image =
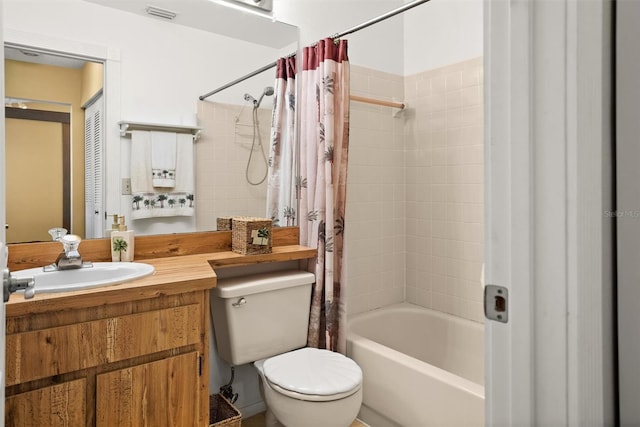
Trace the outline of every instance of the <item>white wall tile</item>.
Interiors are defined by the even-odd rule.
[[[404,300],[482,322],[482,292],[479,282],[479,273],[482,263],[483,181],[482,62],[480,58],[405,77],[396,76],[359,67],[352,68],[352,92],[364,96],[402,99],[410,106],[398,119],[386,108],[352,102],[350,165],[348,190],[349,200],[347,210],[349,269],[348,313],[353,314]]]

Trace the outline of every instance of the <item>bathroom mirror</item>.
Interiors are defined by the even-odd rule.
[[[131,198],[122,194],[123,179],[129,175],[123,166],[128,160],[127,138],[121,138],[117,124],[121,120],[171,124],[193,124],[196,118],[199,96],[257,69],[297,49],[298,31],[296,27],[242,10],[233,9],[208,0],[176,1],[161,1],[162,8],[176,13],[173,20],[149,15],[146,2],[135,0],[116,2],[101,0],[71,0],[64,2],[6,0],[4,10],[5,41],[10,49],[23,49],[80,57],[91,62],[104,63],[104,129],[105,165],[102,177],[105,189],[103,214],[127,214]],[[206,101],[242,106],[244,93],[260,94],[264,87],[273,84],[275,69],[211,97]],[[136,228],[142,234],[161,234],[192,231],[208,231],[216,228],[199,228],[193,219],[165,219],[148,225],[141,220]],[[70,205],[80,202],[80,210],[70,210],[71,231],[85,236],[81,226],[73,226],[84,211],[83,185],[73,183],[85,180],[80,170],[62,178],[72,184],[69,191]],[[7,104],[39,100],[47,101],[47,96],[14,97],[7,91]],[[237,194],[229,194],[229,206],[238,205]],[[224,185],[224,177],[215,177],[210,186]],[[49,240],[44,229],[42,239],[28,237],[26,241]],[[81,153],[74,153],[72,162],[83,161]],[[37,208],[39,217],[48,215],[47,209]],[[19,176],[7,176],[7,182],[20,180]],[[218,199],[217,211],[210,215],[219,215],[220,204],[227,205]],[[264,216],[264,211],[246,213],[256,216]],[[100,220],[100,228],[107,228],[107,220]],[[49,169],[37,169],[43,175],[49,173]],[[45,228],[40,224],[32,224],[32,228]],[[39,14],[31,13],[34,7],[38,8]],[[7,199],[7,208],[15,201]]]

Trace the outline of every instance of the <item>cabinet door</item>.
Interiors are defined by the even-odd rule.
[[[118,426],[123,427],[134,427],[146,426],[155,427],[174,426],[181,427],[198,425],[199,393],[199,359],[197,351],[104,374],[97,375],[96,413],[97,417],[96,427]]]
[[[37,427],[48,426],[52,427],[63,426],[78,426],[85,425],[85,406],[86,384],[85,379],[80,379],[11,396],[6,398],[5,406],[5,423],[6,427],[15,426],[30,426]]]

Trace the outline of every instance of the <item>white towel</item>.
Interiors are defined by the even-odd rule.
[[[173,188],[176,183],[176,133],[172,132],[155,131],[151,131],[151,154],[152,182],[154,187]]]
[[[150,132],[146,131],[131,131],[131,185],[132,193],[137,193],[154,192],[151,180],[151,141]]]
[[[150,131],[133,131],[131,146],[131,175],[132,197],[132,219],[174,216],[193,216],[195,210],[194,181],[194,155],[193,136],[189,134],[176,134],[176,166],[175,185],[174,189],[160,188],[154,188],[151,175],[151,161],[152,153]]]

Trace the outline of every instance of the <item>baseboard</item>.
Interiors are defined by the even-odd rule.
[[[243,418],[248,418],[253,416],[259,413],[266,411],[266,404],[262,401],[259,402],[254,404],[239,408],[238,409],[241,413]]]

